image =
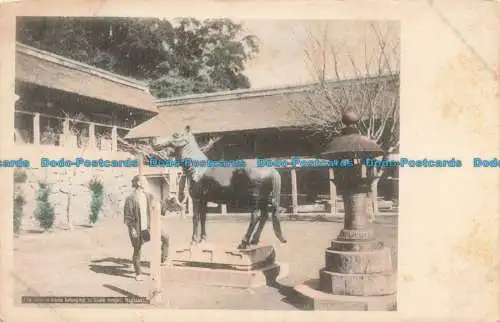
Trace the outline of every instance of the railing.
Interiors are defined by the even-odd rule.
[[[16,110],[15,113],[15,132],[14,137],[16,144],[23,144],[46,145],[93,150],[102,151],[121,151],[118,141],[118,137],[122,137],[126,135],[130,129],[123,127],[110,125],[94,122],[50,115],[42,113]]]

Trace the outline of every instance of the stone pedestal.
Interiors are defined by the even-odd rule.
[[[275,251],[273,247],[268,245],[259,245],[243,250],[210,244],[204,244],[191,247],[180,248],[173,253],[170,258],[167,265],[164,269],[163,275],[166,280],[222,286],[247,288],[258,287],[272,284],[277,280],[288,275],[288,269],[287,265],[277,263],[275,260]]]
[[[396,310],[396,295],[394,294],[379,296],[353,296],[337,295],[320,291],[320,283],[318,279],[312,280],[300,285],[296,286],[295,290],[298,294],[302,309],[307,310],[330,311],[389,311]]]
[[[365,193],[358,193],[344,196],[346,207],[346,220],[343,229],[338,236],[325,251],[325,267],[319,270],[319,279],[310,281],[295,287],[302,305],[304,309],[315,310],[394,310],[396,305],[396,278],[392,267],[391,250],[375,239],[372,227],[367,221],[366,210],[367,197]]]

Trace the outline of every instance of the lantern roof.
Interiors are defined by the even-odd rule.
[[[342,117],[342,122],[345,126],[342,130],[342,135],[334,138],[328,143],[324,152],[320,153],[322,157],[330,159],[359,159],[374,158],[383,155],[384,153],[377,143],[365,136],[361,135],[355,125],[356,125],[360,118],[358,114],[352,111],[346,111]]]

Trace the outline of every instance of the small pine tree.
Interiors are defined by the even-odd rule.
[[[38,189],[36,198],[37,202],[37,206],[35,210],[35,218],[39,221],[40,227],[46,230],[50,229],[53,225],[55,220],[55,216],[54,209],[49,200],[50,190],[49,183],[42,181],[38,182],[39,187]]]
[[[14,173],[14,183],[17,184],[21,184],[26,182],[27,180],[27,172],[23,169],[19,168],[15,168]]]
[[[14,234],[19,234],[21,230],[24,214],[23,208],[26,203],[26,200],[24,196],[21,192],[17,192],[14,197],[13,221],[13,226]]]
[[[89,218],[89,223],[94,224],[97,222],[99,213],[102,207],[104,199],[104,187],[102,182],[98,178],[93,178],[89,183],[89,188],[92,193],[91,206]]]

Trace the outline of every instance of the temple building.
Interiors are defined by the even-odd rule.
[[[40,162],[41,157],[53,159],[65,158],[73,160],[78,157],[93,159],[123,160],[137,158],[120,144],[120,139],[126,136],[131,129],[158,114],[154,96],[149,93],[147,84],[100,69],[92,66],[23,44],[17,42],[16,47],[15,93],[16,97],[14,127],[15,155],[31,162],[24,190],[27,203],[25,207],[24,229],[31,229],[36,223],[33,218],[39,181],[47,181],[51,188],[50,199],[55,210],[56,226],[87,224],[91,197],[88,182],[95,177],[101,179],[104,185],[105,198],[103,216],[121,216],[123,199],[132,190],[130,180],[137,172],[137,167],[115,169],[111,168],[42,168]]]
[[[134,128],[127,134],[126,139],[132,141],[167,135],[184,130],[188,124],[199,142],[205,142],[211,138],[219,139],[207,153],[208,159],[243,160],[262,158],[269,159],[314,158],[321,149],[322,139],[305,129],[308,121],[296,113],[294,107],[305,99],[314,99],[319,104],[325,103],[325,97],[315,92],[315,84],[267,89],[250,89],[184,96],[157,101],[158,115]],[[291,213],[306,212],[333,212],[334,206],[340,198],[336,194],[334,185],[328,182],[334,172],[326,168],[313,168],[290,167],[278,169],[282,175],[282,206]],[[147,168],[143,171],[156,183],[156,188],[163,197],[168,193],[176,193],[176,184],[180,169],[170,168]],[[329,83],[334,92],[361,84],[371,84],[375,86],[381,82],[399,82],[399,75],[389,75],[385,77],[354,79]],[[384,196],[384,187],[380,187],[379,195]],[[230,213],[238,209],[229,209]]]

